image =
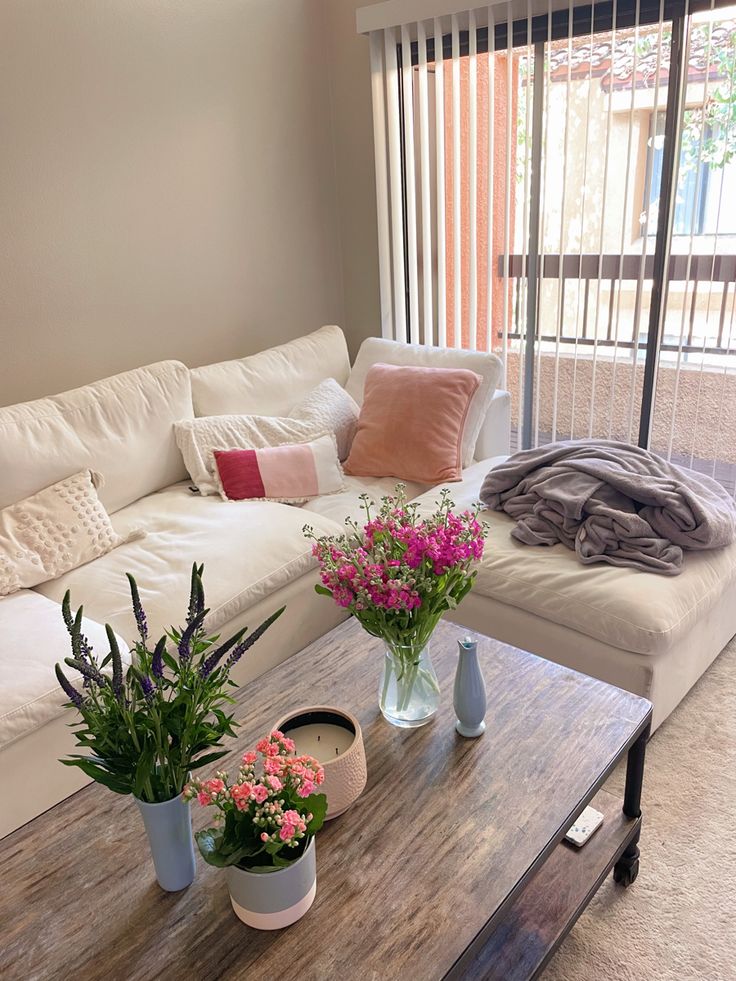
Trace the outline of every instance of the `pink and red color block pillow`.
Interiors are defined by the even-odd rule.
[[[219,488],[223,498],[230,501],[251,500],[270,500],[286,503],[300,504],[316,496],[342,491],[344,487],[343,473],[338,459],[335,437],[329,433],[308,442],[255,449],[239,449],[217,450],[213,452]]]

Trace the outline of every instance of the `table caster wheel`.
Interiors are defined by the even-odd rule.
[[[625,887],[631,885],[637,878],[639,870],[639,859],[637,858],[630,862],[619,861],[614,867],[613,877],[615,882]]]

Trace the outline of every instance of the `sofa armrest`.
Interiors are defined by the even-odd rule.
[[[511,405],[511,396],[508,391],[496,390],[481,428],[476,444],[474,456],[476,460],[483,460],[498,456],[510,455]]]

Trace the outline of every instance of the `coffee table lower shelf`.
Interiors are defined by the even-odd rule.
[[[446,977],[465,981],[527,981],[538,976],[594,895],[640,826],[641,818],[627,818],[621,810],[621,798],[600,790],[591,803],[604,814],[603,824],[580,851],[564,841],[559,844],[505,913],[501,922],[470,958],[464,957]]]

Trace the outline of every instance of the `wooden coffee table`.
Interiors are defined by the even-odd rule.
[[[235,769],[238,756],[288,710],[306,704],[333,704],[351,709],[362,725],[368,761],[368,786],[358,802],[317,837],[317,899],[307,916],[284,932],[262,933],[246,928],[231,912],[224,874],[198,860],[197,879],[187,891],[166,895],[156,884],[140,818],[133,802],[92,784],[0,842],[1,977],[8,979],[245,979],[261,981],[378,981],[382,979],[527,979],[539,973],[611,869],[627,884],[638,871],[639,802],[651,705],[641,698],[484,637],[477,637],[489,695],[486,734],[475,741],[461,738],[454,730],[452,686],[459,626],[441,623],[431,649],[443,692],[441,709],[432,723],[418,730],[399,730],[384,722],[376,705],[382,646],[349,621],[239,692],[236,715],[244,724],[224,767]],[[566,830],[589,801],[605,814],[605,822],[580,852],[562,842]],[[629,753],[624,802],[600,789],[613,767]],[[195,828],[206,825],[206,810],[193,807]],[[22,787],[5,788],[2,793],[22,793]]]

